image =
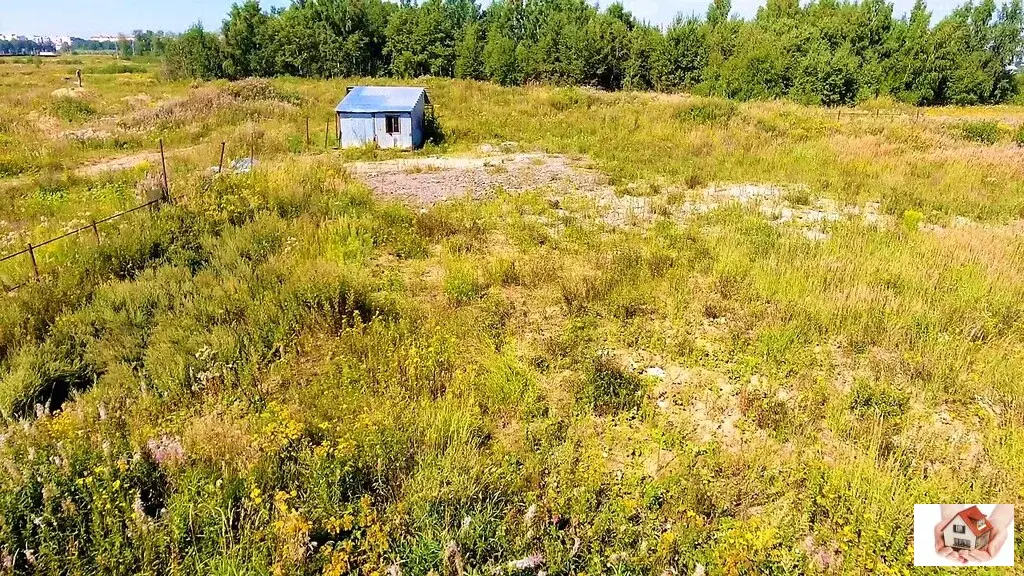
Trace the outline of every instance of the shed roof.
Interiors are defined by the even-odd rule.
[[[423,95],[425,102],[429,102],[425,88],[417,87],[392,87],[370,86],[360,86],[351,88],[349,92],[336,108],[336,112],[349,113],[402,112],[412,112]]]

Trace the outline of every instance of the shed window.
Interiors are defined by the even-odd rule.
[[[392,116],[390,115],[385,117],[386,125],[386,132],[389,134],[396,134],[400,133],[400,120],[398,116]]]
[[[961,534],[965,534],[966,532],[966,526],[960,525],[954,525],[953,528],[954,533]]]

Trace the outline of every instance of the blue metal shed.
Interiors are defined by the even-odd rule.
[[[349,88],[346,96],[336,108],[338,136],[342,148],[361,147],[373,143],[382,148],[414,149],[423,145],[424,139],[425,110],[430,101],[425,88],[413,87],[394,87],[361,86]]]

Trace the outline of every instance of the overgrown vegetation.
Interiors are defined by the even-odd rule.
[[[48,112],[68,67],[60,61],[2,67],[0,98],[0,241],[8,252],[138,203],[160,172],[152,160],[96,172],[97,164],[151,153],[164,138],[174,203],[100,226],[101,242],[86,233],[36,250],[42,278],[0,301],[0,573],[219,574],[694,574],[906,573],[912,571],[913,503],[943,501],[1018,501],[1024,496],[1022,395],[1017,376],[1024,368],[1022,252],[1016,221],[1024,214],[1018,146],[1006,136],[981,147],[959,130],[968,125],[1019,126],[1019,108],[950,108],[913,115],[841,114],[784,102],[736,103],[714,98],[606,93],[571,87],[506,88],[474,81],[427,80],[445,140],[411,156],[376,150],[338,151],[304,140],[305,119],[322,129],[349,80],[276,79],[229,83],[154,82],[155,72],[87,76],[84,98],[95,113],[68,124]],[[354,162],[458,153],[499,157],[517,152],[569,154],[599,173],[516,193],[497,190],[420,207],[372,194]],[[255,171],[212,175],[224,141],[228,161],[256,153]],[[0,277],[13,285],[32,276],[28,260],[2,262]],[[130,151],[87,142],[117,138],[133,143]]]

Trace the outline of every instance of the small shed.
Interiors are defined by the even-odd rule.
[[[382,148],[414,149],[422,146],[425,138],[425,120],[426,108],[430,103],[426,89],[417,87],[397,87],[359,86],[349,88],[346,96],[336,108],[338,137],[342,148],[361,147],[373,143]]]

